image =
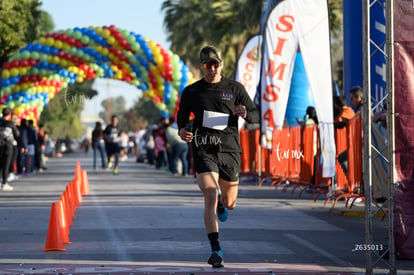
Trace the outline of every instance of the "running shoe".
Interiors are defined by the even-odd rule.
[[[113,175],[118,175],[119,173],[118,169],[114,169],[113,171]]]
[[[6,184],[2,184],[1,186],[1,190],[4,191],[13,191],[14,188],[7,183]]]
[[[212,265],[213,268],[219,268],[224,267],[223,262],[223,254],[222,250],[217,250],[219,251],[212,251],[210,256],[208,260],[208,264]]]
[[[219,221],[224,222],[227,220],[228,216],[228,210],[220,201],[221,193],[220,191],[218,197],[217,214]]]

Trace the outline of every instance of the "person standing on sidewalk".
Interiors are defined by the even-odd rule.
[[[204,221],[206,230],[211,246],[211,254],[207,262],[214,267],[222,267],[223,255],[219,242],[219,220],[223,222],[227,219],[227,209],[231,210],[235,208],[238,192],[241,147],[239,140],[238,120],[240,116],[250,123],[259,123],[259,113],[242,84],[222,76],[223,61],[219,50],[213,46],[205,46],[200,53],[200,69],[205,77],[186,87],[183,91],[177,115],[177,123],[181,139],[187,142],[191,142],[197,181],[198,185],[204,196]],[[194,113],[194,121],[192,129],[187,129],[190,113]]]
[[[13,187],[8,184],[7,180],[12,159],[13,155],[13,146],[17,146],[17,140],[19,139],[20,133],[17,127],[11,120],[11,108],[4,108],[2,112],[2,118],[0,121],[0,174],[2,178],[1,191],[12,191]]]
[[[182,171],[181,176],[185,176],[189,173],[188,162],[188,154],[189,150],[187,142],[183,141],[179,136],[177,123],[173,122],[166,128],[165,133],[167,140],[170,145],[171,151],[171,157],[169,160],[170,172],[174,175],[178,174],[177,163],[180,158],[182,165]]]
[[[104,135],[103,131],[102,124],[101,122],[97,121],[94,129],[92,132],[91,138],[93,151],[93,169],[96,170],[97,166],[97,152],[98,150],[101,158],[101,163],[102,169],[106,169],[106,162],[105,157],[106,159],[105,148]]]

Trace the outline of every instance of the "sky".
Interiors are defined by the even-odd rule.
[[[55,31],[61,30],[72,29],[76,27],[101,26],[115,25],[117,27],[131,31],[136,34],[140,34],[160,44],[162,48],[168,49],[170,44],[166,40],[167,35],[164,31],[163,24],[164,15],[161,11],[162,0],[76,0],[42,0],[42,9],[46,11],[52,16],[55,26]],[[85,100],[85,108],[82,114],[84,116],[88,116],[96,114],[102,111],[101,102],[108,97],[116,97],[120,95],[125,97],[127,104],[127,108],[131,107],[133,104],[142,94],[136,87],[120,81],[103,79],[97,79],[93,87],[99,94],[91,99]]]

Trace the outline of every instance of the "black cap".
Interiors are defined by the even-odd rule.
[[[200,52],[200,63],[204,64],[210,62],[216,62],[221,63],[222,61],[221,55],[219,50],[213,46],[205,46]]]
[[[11,112],[11,109],[7,107],[3,109],[2,112],[3,117],[4,117],[8,116]]]

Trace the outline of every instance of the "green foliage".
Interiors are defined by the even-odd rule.
[[[78,138],[82,136],[85,130],[80,120],[82,110],[83,110],[85,102],[97,94],[97,91],[92,89],[93,81],[89,80],[81,83],[77,83],[68,87],[68,89],[63,90],[53,98],[49,104],[44,110],[41,115],[39,122],[45,125],[45,128],[49,133],[51,137],[59,137],[63,138],[67,137],[72,138]]]
[[[168,34],[168,39],[171,43],[171,50],[178,54],[187,64],[191,66],[194,76],[199,74],[198,66],[199,62],[198,57],[198,53],[203,46],[210,44],[217,46],[222,50],[225,64],[223,74],[230,76],[234,74],[236,61],[248,37],[258,32],[263,1],[239,0],[224,0],[220,1],[208,0],[165,0],[162,5],[162,8],[165,12],[164,25]]]
[[[117,116],[119,120],[119,124],[121,125],[121,118],[124,114],[126,111],[126,102],[124,97],[122,96],[117,96],[119,97],[106,99],[101,102],[101,106],[102,106],[104,111],[100,112],[99,116],[105,123],[110,124],[112,114]]]
[[[178,54],[190,67],[195,76],[199,76],[199,65],[198,54],[201,48],[208,44],[214,44],[222,50],[225,64],[223,74],[230,77],[234,74],[237,59],[245,43],[249,37],[259,32],[259,27],[264,1],[250,0],[164,0],[161,10],[165,11],[164,26],[167,32],[168,39],[171,43],[171,50]],[[330,21],[333,37],[338,43],[333,44],[333,51],[342,46],[340,42],[342,34],[342,0],[328,0]],[[334,66],[340,65],[340,60],[335,60]]]
[[[2,0],[0,3],[0,66],[1,66],[24,45],[35,40],[47,32],[51,31],[54,26],[50,16],[45,12],[40,10],[41,2],[37,0]]]

